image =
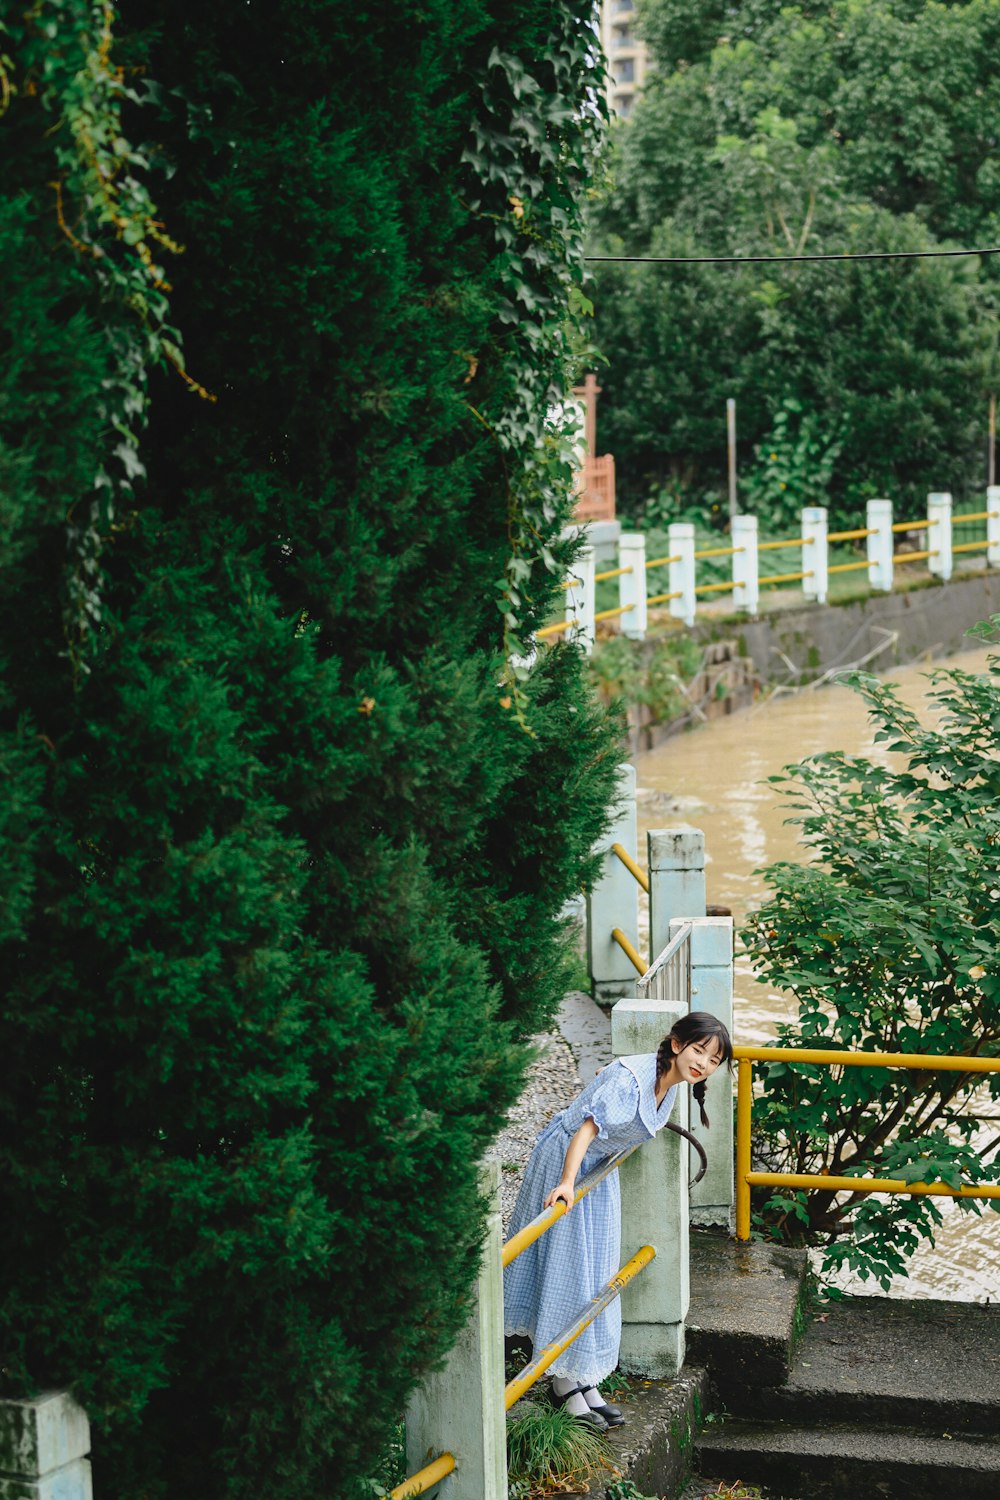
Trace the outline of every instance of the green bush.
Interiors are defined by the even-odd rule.
[[[96,1490],[103,1496],[229,1500],[359,1494],[422,1368],[442,1358],[463,1318],[481,1231],[476,1165],[517,1093],[527,1057],[519,1039],[552,1016],[570,960],[562,907],[579,889],[614,781],[619,727],[594,703],[578,653],[557,647],[515,688],[504,646],[549,609],[565,551],[559,534],[571,502],[560,441],[544,424],[547,401],[569,378],[568,300],[581,275],[576,207],[599,119],[582,104],[598,84],[579,0],[497,7],[474,0],[376,8],[287,0],[273,7],[127,4],[120,13],[88,0],[52,0],[6,19],[0,50],[10,103],[0,123],[0,245],[5,277],[0,374],[0,758],[7,774],[0,1036],[1,1365],[5,1394],[68,1383],[91,1413]]]
[[[800,826],[808,864],[780,863],[763,872],[772,894],[748,922],[744,935],[753,966],[768,984],[794,995],[799,1015],[778,1027],[779,1044],[801,1047],[990,1058],[1000,1052],[1000,766],[995,753],[1000,712],[1000,656],[994,655],[982,676],[955,667],[931,672],[929,723],[901,704],[892,685],[858,673],[852,681],[869,706],[877,743],[894,758],[851,758],[832,752],[812,757],[778,778],[793,822]],[[978,1144],[974,1095],[1000,1096],[1000,1074],[770,1063],[760,1067],[761,1097],[755,1109],[758,1144],[770,1170],[975,1185],[1000,1180],[1000,1141]],[[941,1217],[933,1198],[837,1192],[817,1185],[807,1191],[763,1190],[756,1205],[763,1232],[792,1242],[822,1244],[827,1268],[847,1267],[887,1288],[922,1238],[931,1242]],[[961,1211],[980,1213],[980,1200],[958,1202]],[[995,639],[1000,617],[979,633]]]

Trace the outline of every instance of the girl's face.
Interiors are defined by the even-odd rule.
[[[676,1066],[683,1081],[693,1085],[710,1077],[723,1062],[723,1053],[720,1045],[716,1038],[693,1041],[682,1047],[676,1038],[672,1038],[672,1046],[676,1059]]]

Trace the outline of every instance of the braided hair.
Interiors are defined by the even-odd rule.
[[[733,1043],[724,1024],[708,1012],[695,1011],[678,1020],[670,1032],[662,1040],[656,1054],[656,1081],[658,1085],[663,1075],[669,1071],[674,1055],[672,1043],[676,1039],[679,1051],[694,1043],[717,1043],[722,1053],[722,1061],[732,1070]],[[710,1123],[704,1104],[707,1079],[702,1078],[692,1086],[692,1094],[698,1105],[702,1125],[707,1129]]]

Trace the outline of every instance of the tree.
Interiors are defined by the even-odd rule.
[[[983,47],[1000,15],[994,2],[966,5],[902,4],[892,0],[852,8],[755,5],[683,9],[670,0],[648,0],[641,18],[658,66],[629,121],[617,129],[611,189],[593,215],[594,250],[607,254],[740,257],[914,251],[993,243],[1000,203],[990,164],[994,89]],[[856,523],[867,498],[887,493],[906,517],[920,511],[928,488],[948,488],[960,496],[980,486],[983,415],[997,380],[995,267],[984,260],[805,266],[600,266],[594,292],[598,341],[609,362],[602,413],[604,440],[615,453],[624,505],[634,512],[668,480],[679,487],[680,508],[703,507],[725,486],[725,396],[738,401],[744,499],[766,524],[784,524],[785,495],[774,505],[769,455],[782,447],[778,421],[790,402],[815,438],[796,435],[780,466],[784,473],[813,474],[816,452],[834,454],[824,493],[797,483],[786,504],[827,503],[835,525]]]
[[[481,1229],[476,1164],[518,1091],[527,1055],[519,1040],[551,1016],[568,966],[564,903],[579,889],[614,781],[619,727],[593,704],[574,648],[549,650],[531,671],[510,657],[551,606],[568,552],[569,463],[545,413],[572,374],[571,300],[580,280],[578,201],[600,129],[596,73],[580,4],[341,7],[301,0],[268,7],[159,6],[54,0],[4,18],[0,238],[5,270],[0,452],[6,503],[0,610],[3,692],[0,750],[8,776],[0,1092],[4,1385],[7,1393],[70,1382],[90,1412],[101,1495],[354,1496],[420,1369],[443,1355],[462,1320]]]
[[[798,1019],[778,1026],[780,1045],[976,1057],[1000,1057],[1000,917],[1000,775],[995,750],[1000,698],[1000,656],[993,655],[982,677],[955,667],[930,673],[931,723],[925,724],[899,702],[892,685],[858,673],[852,683],[868,703],[883,753],[877,760],[822,753],[776,776],[811,862],[776,864],[764,872],[773,893],[748,923],[745,935],[756,971],[796,999]],[[774,1064],[763,1065],[758,1147],[772,1170],[902,1178],[907,1181],[990,1183],[1000,1179],[1000,1139],[972,1144],[979,1126],[977,1100],[1000,1096],[1000,1075]],[[921,1238],[932,1240],[941,1215],[932,1197],[874,1198],[817,1188],[806,1191],[766,1190],[757,1199],[764,1231],[787,1239],[825,1244],[826,1266],[846,1265],[887,1287]],[[1000,617],[977,633],[995,640]],[[958,1207],[979,1213],[981,1204],[963,1199]]]

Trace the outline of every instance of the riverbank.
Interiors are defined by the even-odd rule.
[[[967,630],[1000,610],[1000,572],[961,571],[945,584],[928,576],[912,578],[907,587],[888,595],[864,594],[819,606],[805,602],[796,591],[781,591],[754,619],[720,610],[704,614],[690,631],[663,612],[652,617],[649,636],[642,643],[610,635],[597,641],[591,667],[600,693],[623,701],[628,715],[630,754],[643,754],[684,730],[748,707],[763,695],[817,684],[851,668],[882,672],[917,661],[940,660],[968,648]]]

